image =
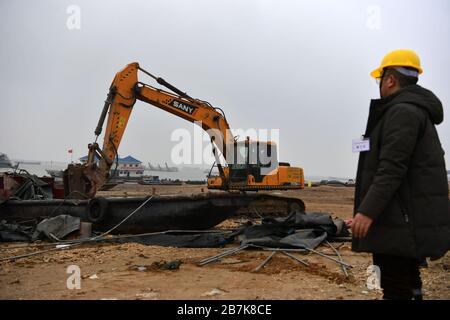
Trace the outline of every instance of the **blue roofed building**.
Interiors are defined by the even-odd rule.
[[[143,166],[141,161],[135,158],[130,155],[124,157],[119,156],[118,160],[117,171],[116,168],[116,160],[111,167],[111,174],[115,175],[121,178],[140,178],[143,176],[145,167]],[[82,163],[87,162],[87,156],[85,156],[79,159]]]

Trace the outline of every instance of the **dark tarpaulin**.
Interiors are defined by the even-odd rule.
[[[284,218],[264,218],[261,225],[243,225],[237,232],[242,244],[251,244],[268,247],[286,248],[291,247],[313,249],[322,243],[325,239],[329,238],[349,235],[347,228],[343,220],[339,219],[333,220],[328,213],[312,212],[305,213],[299,212],[295,212]]]
[[[0,221],[0,242],[29,241],[34,241],[38,239],[47,238],[51,240],[55,240],[62,239],[71,233],[80,229],[80,218],[68,215],[61,215],[43,220],[37,224],[37,220],[33,221],[35,225],[24,225],[20,223],[8,223],[5,221]]]
[[[9,224],[4,221],[0,221],[0,242],[14,242],[31,241],[32,237],[35,227],[31,226],[26,226],[15,224]]]
[[[342,221],[341,219],[337,219],[333,220],[330,214],[326,213],[318,212],[292,212],[289,216],[280,218],[265,218],[262,220],[262,224],[266,224],[274,226],[279,226],[292,227],[296,229],[320,229],[326,232],[330,235],[335,236],[339,232],[337,224],[335,221]]]
[[[58,215],[58,216],[42,220],[37,226],[35,231],[33,235],[33,241],[39,238],[43,235],[50,239],[54,239],[55,236],[58,239],[62,239],[69,234],[80,229],[80,225],[81,221],[79,217],[76,217],[68,215]]]
[[[284,237],[268,236],[252,238],[242,238],[241,244],[251,244],[259,246],[274,248],[304,248],[313,249],[320,245],[327,237],[326,232],[320,230],[310,229],[305,229],[303,230],[297,230],[293,233],[288,235]]]
[[[139,236],[115,240],[110,241],[129,242],[135,242],[151,245],[197,248],[206,247],[221,247],[238,239],[243,244],[253,244],[261,246],[279,248],[289,248],[287,247],[313,249],[322,243],[326,238],[341,237],[350,235],[342,219],[332,219],[328,213],[312,212],[306,213],[296,212],[284,218],[264,218],[261,225],[254,225],[250,222],[245,223],[236,229],[231,233],[211,233],[181,234],[171,233]]]

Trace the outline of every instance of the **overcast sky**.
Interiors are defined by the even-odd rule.
[[[409,48],[417,51],[421,58],[424,72],[418,83],[432,91],[443,101],[445,117],[450,103],[450,0],[346,1],[227,0],[131,1],[34,1],[1,0],[0,5],[0,85],[1,100],[0,151],[16,159],[68,161],[68,148],[74,148],[74,159],[85,155],[114,74],[129,62],[138,61],[141,66],[168,81],[194,97],[206,100],[225,111],[231,127],[247,129],[251,128],[280,129],[280,160],[303,167],[307,175],[354,177],[358,155],[351,152],[351,141],[364,133],[370,99],[379,97],[378,87],[368,73],[378,66],[384,54],[397,48]],[[135,106],[119,151],[120,155],[132,155],[145,162],[170,162],[171,149],[177,144],[170,139],[173,131],[180,127],[192,131],[191,123],[139,101]],[[450,158],[450,122],[446,116],[438,130],[446,155],[447,168]],[[72,5],[80,9],[80,28],[70,20],[75,12],[67,9]],[[153,83],[142,74],[140,81]]]

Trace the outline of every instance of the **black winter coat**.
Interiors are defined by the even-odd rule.
[[[413,258],[439,257],[445,254],[450,247],[450,218],[448,184],[443,151],[435,126],[443,121],[443,108],[441,102],[432,92],[417,85],[406,87],[387,97],[371,101],[365,137],[370,139],[370,151],[360,152],[356,182],[354,214],[359,212],[374,219],[366,237],[361,239],[353,239],[352,247],[354,251],[363,252],[381,253]]]

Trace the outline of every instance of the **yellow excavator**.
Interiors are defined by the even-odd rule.
[[[210,135],[217,167],[219,172],[218,176],[209,176],[207,181],[209,189],[249,191],[300,189],[304,187],[304,177],[302,168],[292,167],[287,163],[278,162],[276,144],[270,141],[264,142],[247,139],[243,141],[237,141],[231,132],[230,127],[223,111],[202,100],[193,98],[159,77],[153,75],[140,67],[138,63],[131,63],[116,74],[113,80],[95,131],[95,142],[90,144],[87,160],[84,164],[70,165],[64,175],[65,192],[68,198],[80,193],[92,199],[109,178],[111,169],[118,156],[118,150],[134,105],[137,100],[143,101],[184,119],[199,124]],[[172,92],[159,89],[139,81],[138,76],[139,71],[151,77],[159,84],[167,88]],[[104,137],[103,148],[99,147],[97,140],[101,133],[106,117],[107,121]],[[225,165],[221,165],[220,159],[224,159]]]

